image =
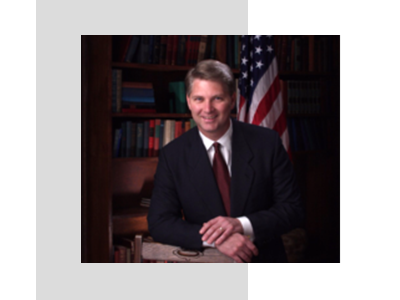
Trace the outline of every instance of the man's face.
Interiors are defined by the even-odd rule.
[[[215,141],[219,139],[228,129],[230,124],[230,113],[235,105],[234,96],[225,91],[222,85],[219,82],[197,79],[196,78],[193,82],[191,94],[187,98],[187,102],[193,118],[201,132],[207,137]]]

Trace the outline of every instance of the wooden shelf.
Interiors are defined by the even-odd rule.
[[[169,113],[112,113],[112,117],[119,118],[127,117],[132,118],[151,118],[170,119],[189,118],[191,118],[191,114],[187,114]]]
[[[111,66],[114,68],[135,69],[150,71],[167,72],[184,71],[186,72],[195,66],[188,66],[170,65],[148,64],[131,63],[121,62],[112,62]],[[238,69],[232,69],[233,74],[237,74],[241,71]]]

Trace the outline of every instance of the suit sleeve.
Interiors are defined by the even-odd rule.
[[[275,138],[273,155],[271,163],[272,167],[272,191],[273,205],[267,210],[256,212],[247,216],[252,224],[256,241],[261,244],[265,244],[274,239],[278,239],[283,234],[301,225],[304,218],[304,212],[299,189],[296,180],[292,164],[282,144],[281,138],[276,133]],[[266,201],[264,198],[259,201]]]
[[[202,249],[201,235],[199,233],[201,226],[200,224],[194,224],[183,220],[182,210],[177,191],[177,187],[174,180],[174,171],[169,162],[162,148],[159,157],[159,161],[156,172],[154,185],[148,217],[148,224],[150,233],[155,241],[167,244],[179,246],[188,249]]]

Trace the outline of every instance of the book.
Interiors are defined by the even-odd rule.
[[[113,153],[113,157],[116,158],[119,156],[119,153],[121,141],[121,135],[122,131],[121,128],[117,128],[119,129],[115,129],[114,138]]]
[[[161,36],[159,35],[155,35],[154,38],[153,55],[153,64],[160,64],[160,51],[161,47],[160,46],[161,40]]]
[[[143,132],[143,152],[142,157],[148,157],[149,149],[149,137],[150,127],[150,123],[147,119],[147,121],[144,121]]]
[[[176,62],[178,50],[179,36],[177,35],[173,35],[172,44],[171,62],[170,64],[172,65],[176,65]]]
[[[233,68],[238,69],[240,64],[239,46],[239,37],[238,35],[234,35],[233,38],[234,40],[233,45],[234,51],[234,55],[233,53],[234,59]]]
[[[131,129],[131,145],[130,149],[131,149],[129,156],[130,157],[135,157],[136,151],[136,140],[137,124],[136,122],[132,122]]]
[[[154,147],[153,156],[158,157],[160,146],[160,137],[161,123],[161,119],[155,119],[155,123],[154,140]]]
[[[211,41],[213,37],[213,35],[207,35],[206,50],[204,54],[204,59],[208,59],[211,58]]]
[[[149,50],[150,36],[148,35],[142,35],[141,37],[138,59],[138,61],[136,62],[144,64],[148,63],[148,56]]]
[[[112,112],[119,112],[121,111],[122,91],[122,70],[118,69],[113,69],[112,72]]]
[[[166,64],[166,60],[167,44],[167,35],[161,35],[160,42],[160,57],[159,64]]]
[[[136,35],[132,35],[131,38],[128,50],[127,49],[126,55],[124,59],[125,62],[133,62],[134,56],[138,48],[140,40],[140,36]]]
[[[207,35],[201,35],[200,37],[199,48],[198,53],[197,62],[199,62],[204,59],[206,50],[207,42]]]
[[[191,47],[191,42],[192,40],[191,35],[187,35],[186,39],[185,52],[185,65],[190,65],[190,61]]]
[[[143,88],[139,88],[123,87],[122,90],[122,96],[125,97],[137,97],[154,98],[154,91],[153,89]]]
[[[130,88],[147,89],[153,89],[153,87],[152,83],[148,82],[136,82],[122,81],[122,87],[125,88]]]
[[[143,136],[144,124],[142,123],[137,123],[136,128],[136,153],[135,157],[143,157]]]
[[[215,59],[216,57],[216,40],[217,36],[216,35],[212,35],[210,49],[210,57],[208,58],[212,59]]]
[[[170,100],[171,98],[175,105],[175,109],[174,112],[179,113],[187,113],[186,93],[185,88],[185,84],[182,80],[177,82],[170,82],[169,84]]]
[[[149,123],[148,143],[148,151],[147,156],[149,157],[153,157],[154,155],[154,149],[155,131],[155,121],[156,120],[152,119],[148,121]]]
[[[185,65],[186,44],[187,35],[180,35],[179,38],[178,43],[178,47],[176,61],[176,65]]]
[[[182,121],[180,120],[176,120],[175,123],[175,131],[174,138],[178,138],[182,133]]]
[[[153,64],[153,59],[154,53],[153,55],[154,45],[154,35],[150,35],[149,38],[148,54],[147,59],[147,63],[149,64]]]
[[[159,142],[159,149],[161,149],[163,147],[164,143],[164,132],[165,120],[161,119],[160,126],[160,130],[159,128],[160,133]],[[158,156],[159,152],[157,155]]]
[[[122,122],[121,125],[121,143],[119,157],[125,157],[126,143],[126,122]]]
[[[171,65],[172,60],[173,42],[173,37],[172,35],[168,35],[167,37],[166,50],[166,57],[165,64],[167,65]]]
[[[174,139],[175,131],[175,120],[171,120],[167,119],[169,120],[165,120],[164,130],[163,141],[163,147],[165,146]]]
[[[126,121],[126,144],[125,153],[125,157],[129,157],[131,153],[132,140],[132,131],[131,133],[132,127],[132,121]]]
[[[132,36],[130,35],[115,35],[112,37],[113,47],[113,60],[118,62],[122,62],[125,60],[126,54],[130,45],[131,40]]]
[[[216,44],[215,55],[215,59],[218,60],[223,63],[227,63],[226,58],[226,46],[227,48],[226,41],[226,36],[224,35],[217,35],[216,38]]]
[[[156,109],[154,108],[122,108],[122,113],[156,113]]]
[[[115,248],[114,255],[115,263],[127,263],[127,247],[119,245],[115,245],[114,248]]]
[[[226,38],[226,62],[228,66],[232,68],[233,66],[233,57],[232,53],[233,49],[233,36],[231,35],[227,35]]]

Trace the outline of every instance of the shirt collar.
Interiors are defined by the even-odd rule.
[[[228,151],[231,151],[231,144],[233,128],[231,119],[229,119],[230,121],[230,125],[226,133],[220,138],[216,141],[224,147],[226,147]],[[205,147],[208,152],[211,147],[212,147],[215,141],[212,140],[207,137],[204,134],[203,135],[199,129],[199,133]]]

